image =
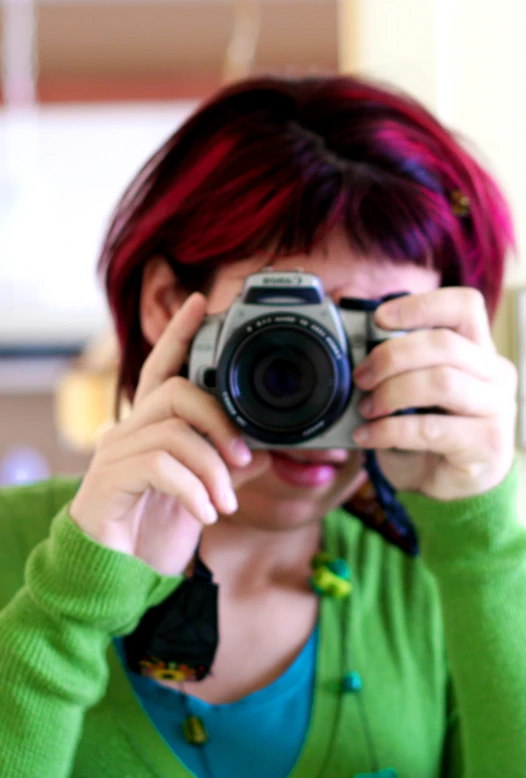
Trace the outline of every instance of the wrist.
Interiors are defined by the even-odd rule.
[[[446,501],[411,492],[398,492],[397,497],[407,510],[417,530],[423,561],[437,574],[449,574],[479,565],[481,570],[490,568],[496,557],[523,530],[518,514],[519,465],[517,458],[510,471],[498,485],[480,495]]]
[[[35,548],[28,559],[27,570],[27,585],[33,598],[41,608],[56,619],[72,619],[112,634],[123,634],[133,627],[145,610],[165,598],[180,583],[181,577],[163,577],[141,560],[102,545],[88,536],[68,515],[70,506],[66,504],[53,520],[49,537]]]

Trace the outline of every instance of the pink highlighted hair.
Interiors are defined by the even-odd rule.
[[[150,349],[140,330],[139,304],[142,273],[147,259],[157,252],[168,258],[181,284],[190,290],[204,290],[216,266],[270,248],[275,255],[307,253],[335,226],[344,227],[350,246],[364,254],[373,253],[388,257],[395,263],[411,262],[440,270],[443,286],[464,285],[480,289],[492,319],[501,293],[506,253],[514,243],[510,211],[495,182],[458,140],[416,101],[390,88],[347,76],[317,76],[304,78],[267,77],[247,80],[227,87],[196,112],[148,161],[117,205],[103,248],[99,268],[104,280],[121,347],[120,388],[132,399],[141,367]],[[458,190],[469,199],[469,213],[458,216],[452,207],[452,198]]]

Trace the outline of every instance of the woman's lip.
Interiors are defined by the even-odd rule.
[[[342,464],[348,460],[349,456],[349,451],[344,449],[312,450],[304,451],[300,449],[290,450],[279,449],[272,452],[280,455],[280,454],[295,460],[310,463],[332,464],[337,465]]]
[[[313,488],[323,486],[327,484],[333,480],[337,473],[341,463],[337,463],[324,461],[320,462],[301,462],[290,457],[283,452],[271,451],[271,457],[273,470],[276,476],[281,480],[290,485],[302,488]]]

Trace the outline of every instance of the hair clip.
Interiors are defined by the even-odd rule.
[[[450,199],[452,211],[457,217],[465,217],[470,215],[470,197],[458,189],[456,189],[451,192]]]

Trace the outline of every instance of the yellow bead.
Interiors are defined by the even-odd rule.
[[[333,574],[327,567],[323,566],[315,570],[310,579],[311,586],[318,594],[341,599],[345,598],[351,594],[352,590],[352,584],[347,580],[342,579]]]
[[[200,718],[196,716],[189,716],[183,723],[183,729],[185,740],[192,745],[204,745],[208,740],[208,736],[204,724]]]

